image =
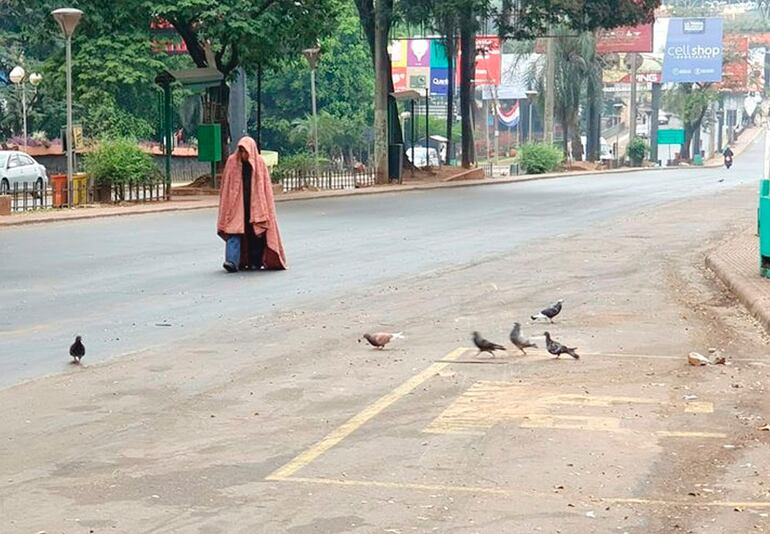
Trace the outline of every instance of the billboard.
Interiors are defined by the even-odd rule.
[[[430,74],[431,78],[430,85],[430,93],[433,95],[440,95],[444,96],[448,95],[449,79],[448,68],[444,67],[431,67]]]
[[[500,39],[496,36],[476,36],[476,64],[474,81],[475,85],[498,85],[500,81],[501,71],[501,58]]]
[[[626,53],[630,52],[645,53],[653,52],[653,24],[649,23],[636,26],[625,26],[609,30],[603,30],[599,31],[597,37],[596,50],[598,54],[615,53]]]
[[[723,46],[722,42],[723,34],[722,18],[670,18],[668,25],[662,74],[663,83],[696,82],[721,82],[722,74]]]

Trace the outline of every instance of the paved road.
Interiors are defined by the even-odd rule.
[[[305,302],[332,299],[339,291],[359,289],[371,284],[538,245],[537,241],[575,232],[617,215],[687,197],[706,195],[759,178],[761,170],[761,144],[757,143],[737,160],[733,170],[717,169],[660,170],[607,176],[586,176],[527,183],[286,203],[279,207],[279,217],[290,264],[289,272],[228,275],[221,270],[223,243],[214,235],[215,211],[209,210],[0,229],[0,387],[64,369],[67,360],[66,349],[75,334],[83,334],[89,349],[87,361],[94,362],[183,339],[194,331]]]

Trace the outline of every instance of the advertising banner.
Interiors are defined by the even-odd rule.
[[[719,82],[722,77],[723,46],[722,42],[723,32],[722,18],[670,18],[668,25],[668,31],[666,39],[662,77],[663,83],[694,82]]]
[[[407,67],[395,67],[395,66],[391,69],[394,88],[395,91],[402,91],[408,89],[407,71]]]
[[[393,67],[407,67],[407,40],[395,40],[391,42],[389,49],[391,61]]]
[[[439,68],[431,67],[430,72],[431,81],[430,84],[430,93],[433,95],[440,95],[444,96],[448,94],[448,85],[449,83],[448,68],[441,67]]]
[[[408,45],[407,62],[409,67],[430,67],[431,56],[430,51],[431,46],[430,43],[431,41],[427,39],[411,39],[407,41]]]
[[[653,23],[634,26],[626,26],[608,30],[602,30],[598,32],[596,49],[598,54],[615,53],[626,53],[630,52],[645,53],[653,52]]]

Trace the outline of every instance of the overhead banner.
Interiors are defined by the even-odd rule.
[[[722,78],[723,44],[723,26],[721,18],[673,18],[669,19],[664,56],[662,79],[663,83],[709,82],[719,82]]]
[[[597,35],[596,50],[598,54],[635,52],[638,53],[648,53],[653,51],[653,23],[635,26],[626,26],[608,30],[599,31]]]

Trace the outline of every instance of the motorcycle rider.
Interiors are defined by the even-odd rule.
[[[727,145],[727,146],[723,153],[724,159],[724,163],[727,168],[730,168],[733,162],[734,154],[729,145]]]

